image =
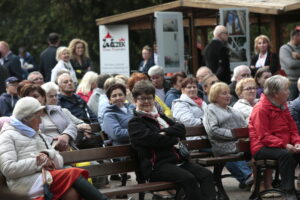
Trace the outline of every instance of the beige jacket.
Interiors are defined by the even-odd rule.
[[[37,178],[41,173],[41,167],[37,166],[36,157],[40,152],[44,152],[48,153],[49,157],[54,160],[55,165],[57,169],[63,168],[63,160],[59,153],[53,149],[49,143],[48,144],[49,149],[47,149],[46,145],[38,133],[32,138],[26,136],[19,133],[17,129],[12,126],[8,124],[5,124],[0,134],[0,170],[2,174],[6,177],[7,184],[10,190],[14,192],[23,193],[28,193],[28,192]],[[47,140],[45,135],[41,135],[45,138],[45,142]]]

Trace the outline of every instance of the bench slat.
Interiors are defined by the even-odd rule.
[[[83,149],[78,151],[74,150],[76,151],[61,152],[61,156],[62,155],[64,160],[64,164],[69,164],[77,162],[94,161],[108,159],[121,157],[130,156],[135,156],[135,152],[131,146],[132,145],[123,145],[121,146],[113,146],[96,148],[88,149]]]
[[[101,189],[100,192],[110,197],[117,195],[129,194],[141,192],[152,191],[160,190],[171,189],[176,188],[176,185],[174,183],[168,182],[152,182],[148,183],[135,185],[130,185],[121,187],[106,189]]]
[[[197,159],[196,162],[202,165],[212,165],[220,163],[229,162],[235,161],[244,160],[244,156],[221,156],[219,157],[213,157]]]
[[[186,137],[199,136],[206,136],[207,134],[205,130],[204,126],[198,126],[194,127],[186,127]]]
[[[183,141],[181,142],[185,143],[190,151],[193,150],[197,150],[206,148],[210,148],[211,147],[210,143],[208,139],[204,139],[198,140],[198,139],[196,140],[191,140]]]
[[[129,172],[133,172],[137,169],[137,165],[136,161],[132,160],[127,160],[125,161],[109,163],[106,163],[81,167],[81,168],[88,170],[86,171],[89,171],[89,176],[93,177],[98,176],[102,176],[116,174],[124,173]]]

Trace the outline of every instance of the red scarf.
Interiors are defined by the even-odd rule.
[[[192,100],[200,107],[202,107],[203,100],[199,97],[192,98]]]

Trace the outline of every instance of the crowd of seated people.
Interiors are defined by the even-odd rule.
[[[0,149],[0,171],[6,177],[8,186],[11,190],[25,193],[32,198],[38,198],[40,194],[39,185],[32,180],[40,178],[41,168],[46,168],[54,178],[54,182],[71,180],[70,185],[52,190],[57,199],[68,199],[79,194],[87,200],[91,196],[85,196],[77,182],[82,183],[98,200],[107,198],[96,191],[85,181],[86,171],[77,171],[72,168],[64,170],[59,152],[85,148],[103,147],[103,139],[90,131],[95,122],[113,146],[131,144],[138,153],[142,175],[149,181],[174,181],[182,187],[188,199],[216,199],[212,173],[207,169],[184,159],[178,151],[178,142],[185,139],[185,127],[204,126],[211,144],[210,152],[215,156],[239,155],[231,129],[249,127],[250,134],[251,154],[248,159],[277,159],[282,182],[281,189],[285,191],[289,200],[296,199],[294,183],[295,169],[300,157],[300,102],[299,97],[288,103],[290,82],[288,78],[280,75],[273,75],[280,69],[279,62],[272,62],[279,57],[270,52],[270,40],[262,35],[255,40],[256,54],[252,61],[252,66],[241,65],[234,67],[231,84],[221,82],[207,65],[199,68],[195,77],[181,72],[173,73],[170,79],[166,78],[164,68],[154,64],[148,67],[146,61],[140,66],[142,70],[127,77],[120,74],[98,74],[90,70],[91,62],[85,62],[79,57],[86,59],[86,55],[82,49],[88,48],[84,42],[78,39],[73,40],[72,48],[62,47],[58,48],[56,54],[58,63],[52,68],[51,81],[45,83],[43,74],[38,71],[30,72],[26,80],[11,76],[5,80],[6,93],[0,95],[0,145],[13,144],[11,152],[7,153],[5,149]],[[247,164],[247,160],[232,162],[227,162],[225,166],[238,182],[241,189],[250,188],[254,181],[255,168],[250,168]],[[262,187],[266,189],[272,188],[273,170],[265,170]],[[18,137],[29,143],[33,140],[41,145],[35,147],[25,146],[13,142]],[[13,167],[25,173],[17,177],[10,172]],[[83,138],[95,141],[82,146]],[[61,173],[66,175],[66,180],[55,179]],[[31,151],[36,155],[27,153],[18,155],[22,150]],[[27,166],[19,164],[30,160]],[[74,69],[80,69],[83,64],[85,65],[79,73]],[[14,156],[21,156],[21,160],[16,160]],[[71,177],[73,170],[78,175]],[[18,187],[28,182],[27,187]],[[300,92],[300,78],[297,85]],[[264,66],[270,62],[272,66]],[[9,163],[5,162],[8,157]]]

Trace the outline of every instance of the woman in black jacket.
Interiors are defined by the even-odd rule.
[[[140,168],[145,179],[151,181],[171,181],[180,185],[184,190],[188,200],[212,200],[216,198],[216,194],[214,186],[212,173],[207,169],[199,165],[190,162],[184,159],[179,153],[177,146],[179,139],[185,137],[185,128],[183,124],[176,123],[162,114],[158,113],[154,105],[155,89],[151,83],[151,82],[143,80],[136,83],[132,92],[136,107],[135,116],[129,121],[128,130],[132,145],[138,152]]]
[[[255,54],[251,59],[251,63],[250,66],[252,77],[254,77],[257,70],[262,67],[267,66],[269,66],[268,67],[272,74],[277,74],[280,69],[279,59],[277,55],[277,54],[271,52],[271,47],[270,40],[267,36],[263,35],[259,35],[261,36],[256,37],[254,42],[254,46]]]

